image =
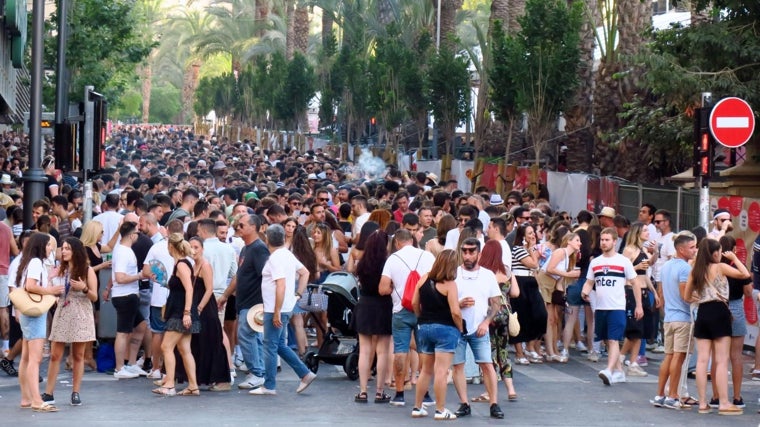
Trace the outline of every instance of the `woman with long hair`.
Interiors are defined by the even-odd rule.
[[[516,278],[504,265],[502,261],[502,246],[497,240],[489,240],[484,246],[477,264],[492,271],[496,277],[502,294],[503,301],[508,302],[510,298],[518,298],[520,293]],[[498,329],[492,324],[489,329],[492,356],[496,370],[503,380],[508,392],[508,398],[511,402],[518,398],[513,384],[512,367],[508,355],[509,338],[508,327],[506,330]],[[489,394],[485,393],[471,400],[474,402],[490,402]]]
[[[516,356],[516,363],[526,365],[532,363],[543,363],[539,340],[546,330],[547,318],[547,311],[533,272],[538,268],[539,253],[536,247],[537,243],[535,231],[531,224],[526,224],[517,228],[512,253],[512,273],[516,278],[519,288],[520,296],[512,301],[512,307],[518,314],[520,326],[520,335],[510,338],[510,343],[515,344]],[[526,343],[526,348],[523,352],[522,343]]]
[[[309,282],[315,282],[318,280],[317,267],[317,260],[307,235],[306,229],[303,225],[298,225],[293,234],[290,249],[291,253],[306,267],[310,274]],[[306,352],[307,348],[307,337],[304,322],[304,316],[307,312],[301,308],[296,304],[293,310],[293,314],[290,320],[290,324],[293,330],[297,345],[299,356],[303,356]],[[303,288],[297,291],[303,294]]]
[[[564,278],[578,278],[579,272],[573,270],[575,262],[575,256],[576,248],[571,251],[560,251],[564,236],[568,233],[567,227],[556,227],[546,235],[547,239],[537,251],[540,257],[537,278],[539,289],[547,310],[547,326],[544,340],[547,362],[567,362],[567,355],[563,358],[559,353],[557,346],[562,315],[565,306],[564,289]],[[573,264],[570,268],[569,259],[572,255]],[[558,250],[561,255],[553,256]]]
[[[715,371],[712,381],[716,384],[719,403],[718,409],[720,415],[739,415],[743,413],[742,409],[732,404],[728,396],[728,363],[732,332],[731,323],[731,313],[728,305],[729,289],[727,278],[746,279],[750,277],[748,270],[733,251],[722,252],[719,241],[707,238],[700,242],[694,265],[685,287],[683,296],[686,301],[698,303],[697,317],[694,323],[694,334],[697,344],[697,364],[696,375],[699,405],[699,413],[709,413],[711,409],[706,398],[707,366],[711,356]],[[723,257],[735,264],[736,268],[720,261]]]
[[[660,304],[659,297],[649,277],[649,267],[655,264],[657,255],[654,249],[656,245],[650,245],[648,249],[644,244],[649,241],[649,228],[641,222],[634,222],[628,230],[625,245],[622,254],[631,261],[637,274],[635,279],[641,292],[642,307],[646,316],[637,321],[632,314],[635,308],[634,289],[629,286],[625,286],[626,300],[626,312],[632,315],[628,315],[624,343],[620,354],[624,357],[630,355],[627,372],[628,376],[641,377],[649,375],[640,365],[638,358],[642,338],[651,335],[652,329],[651,317],[652,313],[649,296],[650,292],[654,294],[657,308]],[[650,319],[649,325],[645,322]]]
[[[436,256],[442,252],[445,246],[446,236],[448,232],[458,226],[457,220],[451,214],[444,214],[439,221],[436,230],[436,238],[429,240],[426,244],[424,249]]]
[[[312,233],[312,237],[314,242],[314,251],[317,259],[319,278],[316,283],[322,283],[331,272],[340,271],[340,266],[338,250],[333,247],[332,236],[332,230],[324,223],[319,223],[314,226]]]
[[[391,213],[386,209],[375,209],[371,211],[368,221],[372,221],[378,224],[380,229],[385,230],[388,223],[391,221],[392,217]]]
[[[556,338],[560,338],[559,332],[562,326],[562,320],[565,309],[566,284],[576,280],[580,277],[580,269],[576,268],[582,243],[579,235],[575,233],[565,233],[559,247],[553,251],[552,255],[547,264],[547,273],[557,280],[557,284],[552,294],[551,303],[547,304],[548,318],[546,345],[553,344],[553,348],[556,352]],[[569,343],[578,315],[577,310],[571,310],[565,326],[564,333],[561,337],[563,341],[563,351],[556,357],[550,356],[554,362],[566,363],[569,359]],[[552,333],[551,342],[549,334],[550,329]]]
[[[64,286],[64,293],[60,297],[53,319],[50,333],[51,349],[46,388],[46,392],[42,396],[43,400],[54,402],[53,395],[66,342],[71,344],[73,384],[70,403],[75,406],[81,405],[80,391],[85,361],[85,349],[96,339],[94,317],[92,304],[98,297],[96,272],[89,265],[86,251],[81,241],[73,237],[66,237],[61,248],[61,263],[57,276],[52,279],[53,284]]]
[[[198,316],[197,307],[193,299],[193,268],[187,258],[191,253],[191,246],[183,237],[182,233],[173,233],[169,236],[168,243],[169,254],[175,259],[174,271],[168,281],[169,295],[166,303],[164,319],[166,328],[161,346],[166,374],[163,384],[158,388],[153,390],[153,393],[168,396],[180,395],[187,396],[196,396],[200,394],[196,379],[196,367],[191,348],[191,334],[198,333],[200,329],[200,321]],[[178,394],[175,389],[175,371],[176,359],[174,353],[175,347],[179,350],[188,379],[188,386]]]
[[[282,222],[282,226],[284,227],[286,235],[285,246],[287,249],[291,249],[293,238],[294,233],[296,229],[299,224],[297,219],[293,217],[289,217],[284,221]]]
[[[360,286],[360,294],[358,303],[354,312],[353,322],[359,337],[359,360],[360,392],[355,397],[355,401],[364,403],[368,401],[367,386],[373,361],[376,355],[377,364],[376,391],[374,399],[374,403],[387,403],[391,398],[385,393],[383,388],[388,374],[391,360],[389,351],[392,328],[392,311],[393,305],[390,292],[386,293],[379,289],[380,279],[384,264],[388,256],[388,236],[382,229],[371,233],[367,239],[363,255],[357,266],[357,276]]]
[[[43,345],[46,338],[46,332],[47,314],[35,317],[25,315],[17,312],[19,322],[22,332],[22,346],[21,361],[19,367],[19,383],[21,391],[21,408],[30,408],[37,412],[54,412],[58,409],[52,404],[43,401],[39,391],[39,370],[42,359]],[[44,266],[43,261],[56,250],[56,240],[47,234],[38,232],[31,235],[25,244],[17,270],[10,278],[15,286],[24,289],[30,293],[41,295],[61,295],[64,291],[64,286],[50,284],[47,270]]]
[[[366,243],[370,235],[375,231],[379,229],[379,224],[373,221],[368,220],[361,228],[359,236],[359,241],[353,247],[350,252],[349,257],[345,265],[346,271],[350,273],[356,273],[357,266],[363,255],[366,245]]]
[[[423,405],[423,401],[428,392],[430,380],[434,379],[435,409],[434,419],[439,420],[457,419],[455,415],[445,408],[447,383],[447,373],[453,361],[454,353],[464,329],[458,297],[457,286],[455,280],[459,259],[456,251],[448,249],[441,252],[436,259],[429,273],[421,277],[415,288],[412,304],[418,319],[418,349],[420,364],[420,371],[415,396],[415,405],[412,411],[412,418],[424,417],[428,414]]]

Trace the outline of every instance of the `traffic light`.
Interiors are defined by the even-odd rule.
[[[700,108],[695,111],[695,121],[694,134],[695,132],[693,175],[695,177],[701,177],[704,179],[710,179],[714,171],[714,151],[715,141],[709,129],[709,119],[711,108]]]
[[[99,171],[105,167],[105,145],[107,141],[107,123],[108,119],[107,114],[107,101],[101,97],[99,97],[94,100],[93,145],[93,167],[95,171]]]
[[[55,167],[66,172],[78,170],[76,147],[77,138],[76,125],[68,121],[58,124],[53,124],[55,129],[54,143],[55,157]]]

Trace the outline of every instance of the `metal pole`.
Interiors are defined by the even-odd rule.
[[[703,227],[707,231],[709,231],[709,217],[710,203],[709,184],[709,180],[700,177],[698,180],[700,190],[699,197],[700,208],[699,221],[699,225]],[[712,94],[709,92],[704,92],[701,94],[702,108],[712,108]]]
[[[89,181],[84,182],[84,202],[83,211],[84,213],[83,224],[85,224],[92,219],[93,197],[93,187],[92,182],[88,180]]]
[[[41,169],[42,151],[43,142],[41,136],[42,96],[44,26],[44,0],[33,0],[32,14],[33,18],[31,58],[32,68],[31,72],[30,117],[29,122],[30,136],[29,167],[25,172],[23,177],[24,185],[24,229],[31,229],[34,223],[32,213],[34,202],[44,197],[44,185],[47,180],[43,170]]]
[[[57,52],[56,81],[56,99],[55,124],[63,124],[68,117],[68,93],[69,87],[68,70],[66,66],[66,49],[68,38],[69,27],[67,23],[67,16],[69,4],[69,0],[58,0],[58,29]]]
[[[441,16],[441,0],[437,0],[436,21],[436,53],[440,52],[439,51],[440,44],[441,28],[441,22],[440,24]]]

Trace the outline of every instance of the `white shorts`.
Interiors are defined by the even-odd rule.
[[[0,275],[0,308],[5,308],[9,306],[9,289],[8,285],[9,281],[9,275]]]

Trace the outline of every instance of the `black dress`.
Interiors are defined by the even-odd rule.
[[[365,335],[392,335],[392,314],[393,304],[391,295],[380,296],[378,290],[380,275],[374,276],[368,274],[364,274],[360,271],[358,277],[361,285],[358,302],[354,310],[354,315],[352,318],[352,327],[357,333]]]
[[[100,254],[100,256],[95,255],[94,251],[90,247],[86,247],[87,254],[89,259],[89,263],[91,267],[95,268],[96,267],[104,262],[102,257],[101,246],[100,242],[95,244]],[[95,310],[99,312],[100,304],[100,290],[102,289],[101,285],[100,274],[96,274],[97,282],[98,286],[97,299],[93,304]]]
[[[191,336],[191,349],[196,365],[196,375],[197,383],[203,385],[209,385],[217,383],[230,383],[230,371],[229,362],[226,351],[223,345],[222,335],[223,331],[218,316],[218,310],[216,300],[212,292],[210,299],[199,314],[200,322],[200,332]],[[193,298],[193,307],[197,307],[205,293],[205,281],[199,276],[194,279]],[[183,364],[177,364],[176,371],[177,382],[186,382],[186,375]],[[175,348],[175,354],[179,356],[178,352]]]
[[[166,304],[164,317],[166,324],[166,331],[170,331],[179,332],[184,334],[191,333],[195,334],[199,333],[201,326],[197,310],[197,303],[194,298],[190,309],[192,323],[189,329],[184,327],[183,321],[186,293],[180,279],[177,275],[177,268],[180,263],[186,264],[191,272],[191,281],[195,280],[192,274],[193,268],[189,261],[185,259],[181,259],[175,264],[173,272],[168,281],[169,294]]]

